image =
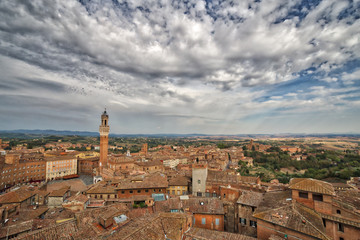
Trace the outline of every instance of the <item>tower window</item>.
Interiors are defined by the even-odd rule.
[[[104,120],[104,125],[107,125],[107,120]]]
[[[342,223],[338,223],[338,231],[343,232],[344,232],[344,227]]]
[[[340,210],[336,210],[337,214],[341,214],[341,211]]]

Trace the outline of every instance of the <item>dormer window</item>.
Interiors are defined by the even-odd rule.
[[[308,193],[306,192],[299,192],[299,197],[301,198],[308,199]]]
[[[313,194],[313,200],[317,201],[321,201],[322,203],[323,199],[323,195],[321,194]]]

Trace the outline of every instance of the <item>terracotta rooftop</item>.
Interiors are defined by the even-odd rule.
[[[161,213],[149,215],[135,219],[131,221],[127,224],[123,226],[116,232],[106,239],[113,240],[123,239],[130,240],[141,240],[139,239],[154,240],[165,239],[165,234],[168,239],[181,239],[182,229],[186,229],[187,225],[186,225],[189,221],[187,214],[175,213]]]
[[[116,187],[115,187],[111,185],[108,185],[104,182],[102,181],[90,187],[89,188],[86,192],[88,194],[117,194]]]
[[[78,231],[75,220],[71,220],[59,224],[53,225],[49,227],[43,228],[39,230],[34,231],[20,236],[16,238],[19,240],[44,240],[42,239],[51,240],[56,240],[60,239],[65,240],[73,240],[72,235],[76,232]]]
[[[312,209],[298,203],[287,202],[287,205],[279,208],[270,209],[266,211],[255,211],[254,217],[271,223],[309,235],[319,239],[330,240],[330,239],[325,233],[325,229],[322,221],[322,217]]]
[[[304,191],[318,193],[329,195],[335,195],[335,191],[333,185],[329,183],[322,181],[310,178],[294,178],[290,180],[289,187],[290,189]]]
[[[23,222],[18,224],[0,228],[0,239],[6,239],[7,236],[9,236],[22,233],[24,232],[31,231],[33,223],[33,221],[31,220],[29,221]]]
[[[184,176],[177,176],[175,177],[170,179],[169,182],[169,186],[188,186],[189,180],[190,182],[189,178],[188,178]]]
[[[242,192],[240,196],[237,201],[238,204],[242,204],[244,205],[257,207],[263,200],[263,198],[264,194],[262,193],[255,192],[249,191],[242,191]]]
[[[337,192],[337,196],[334,198],[334,202],[338,203],[340,205],[346,209],[356,212],[360,214],[360,191],[356,190],[348,190],[346,191],[341,191]]]
[[[178,198],[172,198],[165,201],[155,202],[155,211],[160,212],[162,211],[169,212],[173,209],[188,211],[192,213],[214,214],[218,214],[223,215],[224,211],[223,202],[217,198],[191,198],[187,200],[181,200]]]
[[[138,164],[136,165],[144,167],[151,166],[156,166],[161,165],[162,167],[163,163],[159,160],[152,160],[154,161],[140,162],[135,162],[135,164]]]
[[[57,156],[48,156],[43,159],[46,161],[51,161],[66,160],[71,160],[76,159],[76,156],[74,155],[61,155]]]
[[[25,187],[22,187],[18,189],[4,194],[0,196],[0,204],[20,203],[31,197],[36,194],[32,191],[31,191]]]
[[[257,184],[259,178],[258,177],[254,177],[235,175],[230,175],[225,172],[221,171],[218,171],[208,170],[207,182],[218,183],[223,183],[225,184],[230,183],[228,184],[235,183],[244,183]]]
[[[255,213],[281,207],[286,206],[287,206],[288,202],[291,202],[291,191],[289,190],[286,191],[270,192],[265,193],[263,197],[263,201],[259,204]]]
[[[63,197],[66,193],[66,192],[70,191],[70,186],[65,186],[61,188],[53,191],[49,194],[49,197]]]
[[[69,201],[67,202],[75,201],[85,203],[90,199],[88,198],[84,195],[83,194],[79,194],[77,195],[72,196],[65,201]]]
[[[167,178],[164,174],[153,174],[151,175],[143,175],[142,174],[141,179],[136,179],[132,181],[132,179],[130,178],[122,180],[121,182],[117,184],[117,189],[121,190],[124,189],[134,189],[155,188],[166,188],[168,187],[168,183]]]
[[[201,228],[192,227],[184,236],[184,240],[194,240],[192,239],[201,240],[254,240],[257,238],[250,237],[245,235],[234,233],[225,232],[212,230]]]

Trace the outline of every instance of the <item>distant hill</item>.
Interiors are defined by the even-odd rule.
[[[280,138],[294,137],[298,138],[305,137],[326,137],[330,138],[341,137],[360,137],[360,134],[345,133],[343,134],[336,133],[320,134],[305,134],[298,133],[294,134],[290,133],[272,134],[220,134],[216,135],[206,134],[178,134],[170,133],[168,134],[110,134],[110,137],[170,137],[174,138],[179,137],[199,137],[212,138],[216,137],[219,138],[227,138],[231,137],[238,138]],[[84,136],[99,137],[99,132],[80,131],[58,130],[50,130],[52,129],[43,130],[35,129],[37,130],[19,129],[17,130],[0,130],[0,136],[7,137],[16,138],[18,137],[27,138],[35,136],[47,136],[51,135],[60,136]]]

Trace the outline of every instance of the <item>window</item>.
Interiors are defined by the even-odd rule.
[[[198,184],[201,184],[201,180],[198,180]]]
[[[133,190],[128,191],[131,193],[133,193]]]
[[[220,221],[217,217],[215,220],[215,223],[217,226],[220,225]]]
[[[146,188],[145,192],[149,192],[148,188],[147,190]]]
[[[341,214],[341,211],[340,210],[336,210],[337,215],[338,214]]]
[[[202,218],[202,224],[205,225],[206,223],[206,218]]]
[[[224,200],[226,198],[226,194],[224,192],[223,196]]]
[[[257,226],[257,222],[255,221],[250,220],[250,226],[256,228]]]
[[[246,219],[244,218],[240,218],[239,221],[242,225],[246,225]]]
[[[343,232],[344,232],[344,227],[342,223],[338,223],[338,231]]]
[[[186,191],[182,191],[182,195],[186,195]]]
[[[206,192],[205,195],[205,197],[210,197],[210,193],[208,192]]]
[[[302,198],[308,199],[308,193],[306,192],[299,192],[299,197]]]
[[[201,198],[202,194],[201,192],[197,192],[197,196],[200,196]]]
[[[141,193],[141,190],[137,190],[137,193]]]
[[[255,210],[255,207],[250,207],[252,208],[252,212],[256,211]]]
[[[326,227],[326,221],[323,217],[322,221],[323,219],[323,226]]]
[[[193,224],[194,226],[196,221],[195,218],[193,218]]]
[[[323,201],[323,195],[321,194],[313,194],[313,199],[317,201]]]
[[[175,195],[175,190],[172,190],[172,194]]]
[[[340,237],[339,240],[344,240],[344,238]]]
[[[217,197],[217,194],[215,193],[212,194],[213,197]]]

